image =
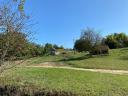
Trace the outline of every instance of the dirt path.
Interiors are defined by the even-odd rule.
[[[29,67],[44,68],[55,68],[68,69],[74,70],[87,71],[96,72],[105,73],[118,74],[122,75],[127,74],[128,74],[128,71],[122,70],[113,70],[99,69],[90,69],[80,68],[76,68],[68,66],[64,66],[64,64],[62,63],[57,64],[54,62],[46,62],[41,64],[35,65],[26,66]]]

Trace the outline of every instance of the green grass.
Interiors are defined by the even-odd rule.
[[[61,55],[57,56],[47,56],[37,57],[29,59],[29,63],[28,61],[27,64],[38,64],[48,61],[60,62],[64,62],[66,64],[64,65],[69,65],[74,67],[95,69],[108,69],[123,70],[128,70],[128,48],[123,48],[121,49],[116,49],[110,50],[110,51],[109,55],[105,56],[95,56],[89,57],[85,54],[87,53],[75,53],[77,54],[70,53],[65,57]],[[64,60],[64,58],[67,58],[67,60]]]
[[[34,65],[39,64],[45,62],[58,62],[58,61],[63,59],[63,56],[59,55],[61,56],[48,56],[36,57],[29,59],[24,63]]]
[[[31,85],[43,88],[61,90],[66,91],[70,91],[77,94],[85,96],[128,96],[128,75],[117,75],[101,73],[98,73],[74,70],[62,69],[58,69],[52,68],[54,69],[42,68],[28,68],[22,67],[24,68],[16,68],[13,70],[8,71],[2,74],[4,75],[0,78],[0,83],[8,84],[21,85]],[[128,48],[123,48],[125,49],[118,49],[110,50],[110,54],[107,56],[95,56],[89,57],[84,53],[75,53],[77,54],[69,53],[65,58],[61,55],[57,56],[47,56],[31,58],[25,62],[25,66],[30,64],[33,65],[39,64],[45,62],[49,61],[48,62],[52,61],[57,62],[63,62],[66,64],[64,65],[69,65],[75,67],[88,68],[92,68],[99,69],[97,68],[104,69],[115,69],[128,70]],[[67,58],[66,59],[66,60],[63,59]]]
[[[110,54],[107,56],[93,56],[92,58],[88,58],[86,59],[86,56],[82,56],[85,57],[85,59],[79,60],[81,59],[77,59],[78,58],[80,58],[79,54],[78,56],[76,55],[77,56],[72,58],[76,58],[76,59],[72,60],[69,60],[65,62],[75,67],[87,68],[100,69],[113,69],[117,70],[115,69],[121,70],[119,69],[124,70],[128,70],[128,49],[126,48],[124,49],[116,49],[110,50]]]
[[[2,80],[6,83],[20,85],[33,85],[38,86],[44,88],[60,90],[69,91],[80,95],[80,96],[84,95],[82,96],[127,96],[128,94],[128,76],[126,75],[115,75],[109,74],[97,73],[81,71],[72,70],[64,69],[60,69],[34,68],[18,68],[14,70],[6,73],[3,78],[6,78],[6,80],[4,79],[0,79]]]

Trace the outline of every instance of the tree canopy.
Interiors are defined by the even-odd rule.
[[[99,45],[101,41],[101,37],[100,33],[96,31],[92,28],[88,28],[87,26],[87,29],[83,30],[81,33],[81,35],[79,39],[77,40],[76,41],[74,45],[74,49],[80,52],[85,51],[89,51],[95,46]]]
[[[125,33],[121,32],[122,33],[116,33],[109,35],[104,39],[104,43],[109,46],[110,49],[121,48],[128,47],[128,37]]]

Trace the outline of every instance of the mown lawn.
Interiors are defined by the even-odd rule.
[[[58,69],[36,68],[17,68],[12,71],[8,71],[7,73],[4,73],[4,75],[0,80],[6,84],[24,85],[32,85],[44,88],[60,90],[69,91],[80,95],[80,96],[84,95],[82,96],[128,96],[128,75],[115,75],[109,74],[97,73],[81,71],[72,70],[64,69]]]

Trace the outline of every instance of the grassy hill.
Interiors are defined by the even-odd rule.
[[[54,69],[46,68],[28,68],[24,67],[27,65],[37,65],[44,62],[50,61],[59,62],[63,62],[65,65],[70,66],[77,67],[86,68],[115,69],[128,70],[128,48],[124,48],[122,49],[118,49],[110,50],[110,54],[106,56],[94,56],[90,57],[85,53],[78,53],[74,54],[72,53],[68,53],[67,56],[60,55],[58,56],[48,56],[38,57],[32,58],[26,61],[24,65],[26,65],[23,67],[18,67],[12,70],[6,72],[1,75],[0,84],[11,84],[23,86],[29,85],[33,87],[38,85],[38,88],[46,88],[50,90],[54,89],[59,90],[61,90],[71,92],[72,92],[79,95],[77,96],[127,96],[128,94],[128,76],[126,75],[118,75],[94,72],[83,71],[64,69],[60,69],[52,68]]]
[[[95,56],[89,57],[91,56],[86,55],[86,53],[79,53],[73,54],[75,53],[69,53],[65,56],[61,55],[57,56],[53,56],[37,57],[33,58],[29,60],[30,61],[26,63],[29,64],[27,63],[32,64],[38,64],[44,62],[50,61],[59,62],[64,62],[65,64],[66,65],[75,67],[84,68],[100,69],[109,69],[128,70],[128,48],[124,48],[120,49],[116,49],[110,50],[110,51],[109,55],[103,56],[104,55],[100,56]]]
[[[102,69],[116,69],[120,70],[118,69],[124,70],[128,70],[128,48],[124,48],[120,49],[116,49],[110,50],[110,54],[106,56],[95,56],[89,57],[85,55],[83,54],[85,53],[77,53],[79,54],[73,57],[70,57],[69,60],[66,61],[66,63],[71,65],[75,67],[87,68]]]

